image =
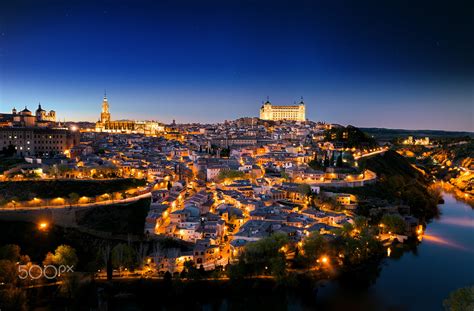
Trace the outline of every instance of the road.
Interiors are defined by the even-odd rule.
[[[102,206],[107,205],[120,204],[134,202],[139,200],[145,198],[151,197],[151,192],[148,192],[132,197],[119,200],[106,200],[98,202],[87,203],[79,204],[65,204],[59,205],[37,206],[24,206],[6,207],[0,208],[0,212],[3,211],[20,211],[48,209],[60,209],[64,208],[85,207]]]
[[[385,147],[380,150],[378,150],[371,152],[363,154],[359,156],[354,156],[354,159],[357,160],[361,159],[362,158],[384,153],[389,149]]]

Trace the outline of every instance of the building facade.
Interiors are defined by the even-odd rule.
[[[279,106],[273,105],[267,100],[260,109],[260,119],[264,120],[277,121],[283,120],[296,121],[306,121],[305,112],[305,105],[302,99],[298,105],[284,106]]]
[[[95,130],[98,132],[119,133],[130,134],[142,134],[146,135],[153,136],[160,134],[164,132],[164,126],[158,122],[152,121],[146,121],[124,120],[112,121],[111,116],[109,110],[109,105],[108,100],[106,96],[104,96],[102,104],[102,109],[99,121],[96,124]]]
[[[77,131],[72,131],[67,129],[57,128],[25,127],[0,127],[0,149],[14,148],[16,154],[20,156],[50,156],[58,154],[67,154],[69,150],[80,142],[80,133]]]

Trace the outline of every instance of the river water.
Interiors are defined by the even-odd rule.
[[[468,205],[455,199],[452,195],[444,193],[445,203],[439,206],[441,216],[428,224],[422,241],[414,251],[405,252],[398,258],[387,258],[381,268],[374,284],[367,289],[357,293],[358,297],[353,302],[361,309],[402,310],[443,310],[443,301],[452,290],[474,284],[474,210]],[[320,291],[317,299],[339,301],[347,298],[341,294],[341,289],[330,285]],[[336,305],[342,307],[341,303]]]

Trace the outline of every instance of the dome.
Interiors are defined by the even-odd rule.
[[[27,113],[31,113],[31,111],[27,109],[27,108],[25,105],[25,110],[24,108],[21,112]]]

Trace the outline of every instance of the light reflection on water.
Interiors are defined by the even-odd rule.
[[[439,236],[427,234],[423,234],[423,242],[433,243],[441,245],[448,247],[454,248],[465,251],[470,252],[474,251],[473,250],[455,242]]]
[[[443,310],[442,302],[452,290],[474,284],[474,270],[472,266],[474,259],[474,211],[468,204],[456,200],[452,194],[444,193],[445,204],[439,206],[442,215],[428,224],[421,243],[416,248],[409,252],[405,252],[401,257],[387,259],[381,268],[380,273],[375,279],[375,283],[367,289],[359,291],[360,301],[371,301],[374,308],[364,306],[358,301],[350,301],[354,304],[352,309],[370,310]],[[338,301],[347,299],[343,289],[333,283],[324,288],[318,294],[318,298],[327,301]],[[339,310],[340,305],[334,305],[335,309]]]
[[[447,216],[448,217],[442,217],[439,221],[439,223],[448,224],[458,226],[469,227],[474,228],[474,219],[470,218],[451,217]]]

